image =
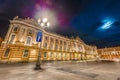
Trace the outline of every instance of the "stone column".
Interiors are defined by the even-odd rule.
[[[12,32],[13,26],[13,24],[10,24],[9,27],[8,31],[5,37],[5,40],[3,41],[8,42],[10,37],[10,36]]]
[[[51,45],[50,47],[50,36],[48,36],[48,44],[47,49],[50,49]]]
[[[16,34],[16,42],[19,42],[23,35],[22,34],[22,29],[21,25],[19,25],[18,32],[18,34]]]
[[[53,38],[53,50],[55,50],[55,38]]]
[[[36,44],[34,43],[36,43],[37,32],[35,31],[33,31],[33,36],[32,43]]]
[[[45,34],[45,32],[42,32],[42,41],[41,48],[45,47],[44,46]],[[39,45],[40,47],[40,44]]]

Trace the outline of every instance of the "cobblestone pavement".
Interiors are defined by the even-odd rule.
[[[62,62],[64,61],[60,62],[60,61],[58,62],[50,62],[44,63],[43,62],[42,67],[44,70],[40,71],[39,70],[35,71],[34,69],[35,65],[35,63],[20,63],[4,64],[0,64],[0,80],[120,80],[120,63],[112,62],[74,62],[76,61],[72,62]]]

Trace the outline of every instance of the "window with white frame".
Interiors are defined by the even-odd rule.
[[[32,38],[31,37],[27,37],[26,44],[27,45],[31,45]]]
[[[10,38],[9,43],[13,43],[15,38],[15,34],[12,34]]]

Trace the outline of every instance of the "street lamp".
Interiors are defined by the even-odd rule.
[[[42,20],[45,24],[48,20],[47,18],[43,18]]]
[[[41,50],[42,44],[42,33],[44,32],[40,31],[42,32],[38,32],[36,40],[38,42],[40,42],[40,46],[37,60],[35,70],[41,70],[42,69],[41,66],[40,60],[41,54],[39,54],[43,51]],[[42,20],[40,19],[38,19],[38,24],[40,24],[40,25],[44,30],[45,27],[49,27],[50,25],[50,23],[49,23],[47,18],[43,18]]]

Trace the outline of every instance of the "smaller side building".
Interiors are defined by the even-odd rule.
[[[87,59],[88,60],[98,60],[99,57],[98,56],[97,47],[95,46],[85,45],[85,51]]]
[[[120,47],[113,47],[109,48],[106,48],[98,49],[98,54],[102,60],[113,60],[120,59]]]

